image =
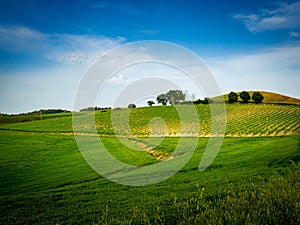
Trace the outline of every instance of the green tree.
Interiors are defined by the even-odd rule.
[[[195,99],[194,104],[201,104],[203,101],[200,99],[196,100]]]
[[[208,104],[213,103],[213,100],[211,98],[207,97],[206,96],[202,102],[202,104]]]
[[[234,92],[231,91],[228,96],[228,101],[229,103],[233,103],[238,101],[238,94]]]
[[[169,102],[167,95],[165,94],[161,94],[157,96],[157,102],[162,104],[163,105],[167,105],[168,100]]]
[[[136,105],[132,103],[128,105],[128,108],[136,108]]]
[[[150,107],[154,104],[156,104],[154,102],[150,100],[150,101],[147,102],[147,103]]]
[[[245,91],[242,91],[239,96],[240,96],[240,97],[243,101],[243,103],[248,103],[249,99],[250,101],[250,96],[249,92]]]
[[[252,100],[257,104],[260,103],[262,103],[262,102],[264,98],[264,96],[259,92],[254,92],[252,96]]]
[[[184,95],[183,91],[179,90],[171,90],[167,92],[166,95],[170,104],[173,105],[178,102],[186,100],[185,99],[185,93]]]

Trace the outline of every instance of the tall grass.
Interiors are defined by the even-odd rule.
[[[219,190],[217,194],[213,195],[204,193],[206,192],[204,187],[198,189],[198,193],[194,196],[186,199],[180,199],[176,196],[163,204],[157,204],[157,202],[148,202],[142,207],[138,206],[130,208],[125,214],[121,213],[117,218],[114,211],[110,211],[108,204],[103,211],[97,224],[286,224],[295,225],[300,224],[300,177],[299,164],[292,163],[290,171],[284,174],[273,176],[264,181],[258,182],[242,181],[238,184],[230,184],[223,189]]]
[[[0,131],[0,224],[299,224],[300,180],[299,161],[300,141],[298,136],[247,138],[225,138],[219,153],[213,163],[203,172],[199,172],[198,168],[200,159],[209,138],[200,138],[198,145],[192,158],[179,172],[170,178],[160,183],[143,187],[130,187],[111,182],[92,170],[84,160],[76,146],[74,138],[70,135]],[[120,146],[116,138],[106,137],[103,140],[113,155],[128,163],[138,163],[155,162],[150,156],[144,157],[144,152],[139,156],[124,147]],[[176,146],[179,138],[166,138],[160,146],[161,151],[170,151]]]

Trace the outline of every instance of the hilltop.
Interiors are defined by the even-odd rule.
[[[277,93],[264,91],[248,91],[251,96],[252,96],[254,92],[260,92],[264,97],[263,103],[268,104],[289,104],[300,105],[300,100],[296,98],[292,97]],[[220,102],[223,96],[225,100],[225,102],[228,102],[228,94],[225,94],[221,96],[214,97],[211,99],[215,102]],[[242,101],[242,100],[239,96],[238,101]],[[239,95],[241,93],[239,92],[235,92]],[[248,101],[251,102],[253,102],[253,100]]]

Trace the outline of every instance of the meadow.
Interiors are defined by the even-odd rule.
[[[198,144],[191,159],[177,174],[160,183],[139,187],[127,186],[112,182],[96,173],[86,162],[78,149],[73,133],[71,115],[36,121],[0,125],[0,194],[0,224],[300,224],[300,172],[299,168],[300,152],[300,107],[293,105],[273,105],[235,104],[226,106],[227,119],[226,136],[215,160],[205,171],[200,172],[198,166],[210,136],[210,111],[207,105],[197,105],[200,128]],[[125,109],[103,112],[97,111],[95,115],[96,128],[101,139],[111,154],[123,162],[143,166],[159,162],[159,156],[163,154],[169,155],[175,148],[180,138],[175,136],[180,133],[180,122],[176,111],[172,106],[131,109]],[[110,119],[113,112],[120,116],[130,114],[130,127],[137,136],[136,141],[151,145],[147,138],[150,132],[149,121],[156,117],[163,117],[169,134],[157,148],[158,156],[145,151],[135,151],[123,145],[116,137],[118,131],[113,130]],[[90,113],[79,113],[77,117],[88,118],[95,116]],[[193,126],[192,120],[185,122]],[[153,130],[159,134],[161,130]]]

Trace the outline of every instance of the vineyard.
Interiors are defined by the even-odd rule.
[[[97,111],[94,113],[83,113],[73,114],[76,119],[80,121],[78,125],[83,132],[92,132],[92,128],[96,126],[97,132],[101,135],[128,135],[130,131],[137,136],[147,136],[151,135],[156,136],[180,136],[197,135],[205,137],[211,135],[212,122],[211,113],[209,105],[189,105],[187,106],[167,106],[145,107],[133,109],[129,109],[125,108],[117,110],[111,110],[103,112]],[[300,106],[294,105],[249,104],[226,104],[226,115],[223,115],[221,111],[222,107],[220,105],[220,113],[214,113],[214,121],[218,121],[226,119],[226,125],[225,136],[276,136],[300,134]],[[72,116],[64,116],[66,117],[55,118],[46,120],[12,124],[4,124],[0,125],[0,129],[5,130],[40,132],[73,133]],[[192,115],[181,118],[178,109],[186,115]],[[196,109],[197,113],[197,119],[192,112]]]

